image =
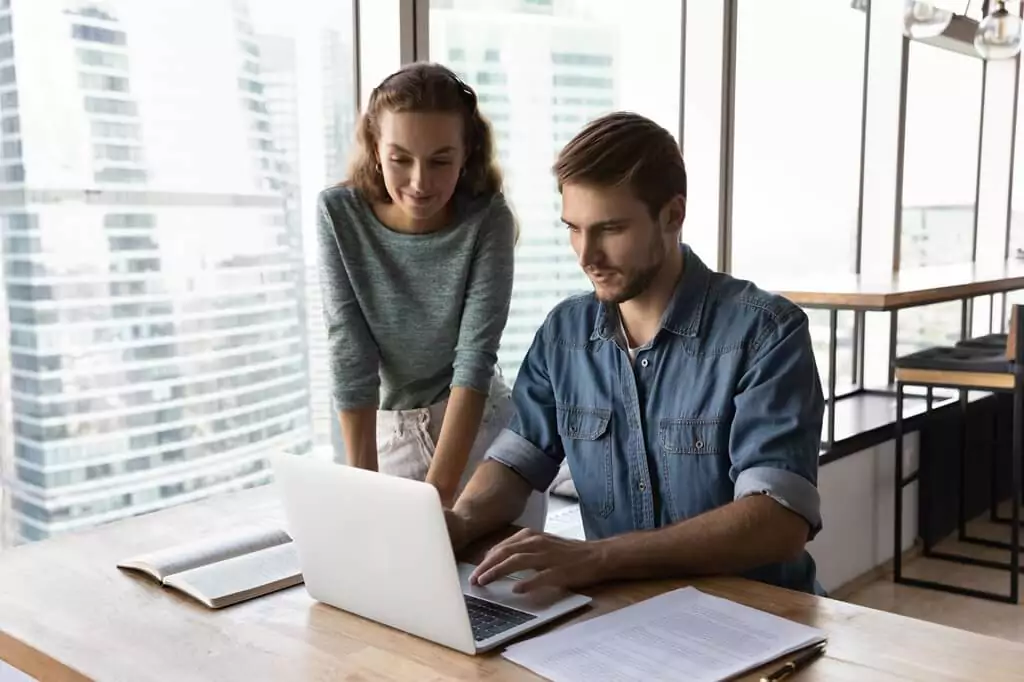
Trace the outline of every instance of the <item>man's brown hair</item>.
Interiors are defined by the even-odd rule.
[[[680,194],[685,200],[687,193],[687,176],[681,151],[672,134],[648,118],[629,112],[614,112],[591,121],[561,150],[553,167],[560,193],[565,184],[575,183],[609,187],[628,185],[633,192],[647,207],[652,217],[656,217],[662,208],[672,198]]]
[[[401,112],[455,113],[462,117],[467,155],[457,188],[473,196],[502,192],[502,174],[498,166],[490,124],[479,110],[475,92],[450,69],[435,63],[417,62],[405,66],[382,81],[371,94],[368,104],[357,125],[356,140],[347,178],[342,184],[354,187],[371,202],[391,202],[380,170],[377,148],[380,133],[379,120],[384,111]]]

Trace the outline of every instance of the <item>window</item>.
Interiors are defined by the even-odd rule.
[[[88,90],[95,90],[117,92],[128,92],[129,86],[127,78],[89,73],[79,73],[79,80],[80,88]]]
[[[127,70],[128,66],[128,59],[127,55],[121,53],[95,49],[79,48],[77,52],[81,64],[88,66],[101,67],[122,70]]]
[[[615,109],[630,109],[645,115],[678,134],[680,98],[681,4],[676,0],[645,0],[643,13],[627,0],[606,0],[582,3],[521,2],[511,3],[498,0],[433,0],[429,20],[431,58],[450,64],[478,93],[480,106],[492,123],[507,184],[506,191],[521,225],[511,312],[498,358],[505,379],[512,381],[536,331],[550,309],[567,295],[591,289],[580,269],[560,220],[560,201],[549,169],[557,153],[588,121]],[[636,74],[657,74],[657,86]]]
[[[971,261],[973,254],[976,189],[978,168],[982,89],[982,60],[913,41],[909,52],[904,154],[902,221],[900,240],[900,269]],[[901,355],[927,346],[952,343],[961,337],[961,306],[958,301],[902,311],[898,315],[897,353]]]
[[[125,45],[126,41],[126,34],[122,31],[117,31],[99,27],[76,24],[72,26],[72,37],[78,40],[90,42],[104,43],[114,45]]]
[[[91,123],[92,134],[94,138],[109,138],[138,139],[140,130],[139,124],[129,123],[114,122],[102,120],[92,120]]]
[[[786,14],[800,19],[801,26],[814,26],[816,31],[799,30],[800,40],[788,39],[776,3],[740,2],[738,16],[732,218],[732,272],[770,288],[772,274],[795,271],[819,273],[855,271],[859,190],[866,14],[852,9],[849,0],[790,0]],[[837,381],[841,386],[852,373],[853,314],[839,315]],[[829,312],[808,310],[819,370],[826,382],[828,368]]]
[[[4,242],[4,283],[12,349],[7,360],[13,433],[0,434],[5,506],[0,521],[14,541],[43,538],[70,528],[186,501],[196,495],[263,484],[271,480],[265,457],[273,452],[333,454],[325,334],[321,322],[315,227],[315,195],[343,177],[356,118],[352,0],[160,0],[139,9],[137,0],[104,0],[101,15],[68,14],[64,2],[14,2],[13,20],[64,27],[45,51],[33,51],[30,32],[0,41],[0,59],[17,54],[17,75],[8,60],[1,65],[0,186],[24,185],[0,218]],[[54,83],[42,79],[53,54],[67,54],[78,97],[53,97]],[[62,487],[88,482],[88,490],[66,500]],[[27,115],[17,105],[35,101],[48,103]],[[140,484],[132,472],[146,472],[150,483]]]
[[[134,116],[138,113],[136,103],[132,101],[97,97],[85,97],[85,110],[90,113],[120,116]]]

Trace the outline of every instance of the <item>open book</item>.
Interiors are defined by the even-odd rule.
[[[168,548],[127,559],[117,564],[118,568],[138,571],[148,574],[165,586],[176,589],[211,608],[216,609],[303,583],[298,555],[289,535],[282,530],[264,528],[247,530]]]

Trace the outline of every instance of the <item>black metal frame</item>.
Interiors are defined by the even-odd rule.
[[[1010,393],[1013,398],[1011,461],[1011,519],[1002,519],[997,515],[998,493],[995,450],[992,457],[990,515],[993,520],[1009,522],[1012,535],[1009,543],[967,536],[965,511],[967,460],[967,391],[972,388],[955,384],[917,384],[896,380],[897,414],[895,429],[895,486],[893,564],[894,582],[966,596],[1016,604],[1019,600],[1020,552],[1020,518],[1024,421],[1024,343],[1020,342],[1016,345],[1013,368],[1013,385],[1011,389],[985,387],[985,392]],[[918,470],[904,477],[903,448],[904,425],[903,414],[904,388],[908,385],[925,385],[928,401],[926,417],[930,416],[933,388],[948,388],[959,390],[962,421],[958,454],[958,540],[974,544],[1010,550],[1010,562],[1001,562],[976,558],[933,549],[926,532],[922,533],[924,557],[993,569],[1010,571],[1010,594],[967,588],[903,575],[902,555],[903,549],[903,489],[914,481],[918,482],[920,516],[918,527],[927,529],[931,490],[927,476],[929,459],[925,452],[919,452]],[[1016,328],[1017,338],[1024,341],[1024,316],[1018,313]]]
[[[838,315],[840,307],[827,307],[829,314],[828,384],[825,404],[827,413],[826,430],[826,437],[820,446],[827,451],[835,447],[835,406],[840,400],[861,395],[880,395],[896,397],[897,393],[895,389],[887,387],[877,388],[868,388],[865,384],[865,362],[866,312],[874,310],[870,308],[843,308],[854,313],[854,322],[852,380],[853,386],[852,390],[837,394],[836,384]],[[890,309],[890,329],[888,355],[888,386],[893,386],[897,346],[898,318],[899,309]],[[959,300],[961,304],[961,339],[967,338],[972,322],[973,298],[954,298],[934,302],[939,303]],[[924,307],[919,305],[906,307]],[[804,306],[810,308],[815,306]]]

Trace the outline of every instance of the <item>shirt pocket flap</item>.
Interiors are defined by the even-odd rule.
[[[660,426],[660,442],[664,452],[668,454],[690,455],[718,454],[727,451],[729,434],[728,423],[723,418],[684,418],[680,419],[663,419]]]
[[[596,440],[602,437],[607,431],[611,413],[609,409],[569,406],[557,406],[557,426],[559,435],[565,438],[577,440]]]

